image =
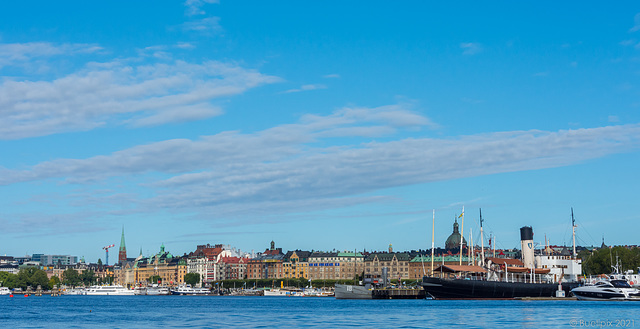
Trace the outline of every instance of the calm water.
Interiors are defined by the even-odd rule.
[[[449,301],[427,300],[337,300],[332,298],[252,297],[166,296],[106,296],[16,297],[0,296],[0,328],[83,328],[87,327],[122,328],[183,327],[232,327],[255,328],[278,327],[315,327],[330,328],[341,327],[396,328],[455,327],[476,328],[517,327],[533,328],[548,327],[605,328],[640,327],[640,302],[524,301]]]

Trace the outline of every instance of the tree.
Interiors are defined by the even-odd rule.
[[[64,284],[74,287],[78,285],[81,281],[79,273],[73,268],[69,268],[63,272],[63,280],[62,280]]]
[[[79,278],[85,286],[89,286],[90,285],[94,282],[95,278],[95,274],[93,270],[87,270],[80,274]]]
[[[0,271],[0,286],[7,287],[11,289],[15,288],[17,283],[17,275],[8,272]]]
[[[585,252],[581,253],[583,261],[583,272],[587,275],[610,274],[608,273],[614,272],[612,266],[616,265],[616,260],[620,266],[619,271],[623,272],[630,269],[633,270],[637,269],[640,265],[640,248],[635,247],[630,249],[622,246],[617,246],[612,248],[604,248],[591,252]]]
[[[160,283],[162,282],[162,278],[161,277],[157,275],[153,275],[148,278],[148,281],[151,283]]]
[[[200,274],[198,273],[187,273],[184,277],[184,282],[193,286],[199,283],[200,281]]]
[[[34,267],[29,267],[20,270],[18,274],[15,286],[20,288],[24,290],[29,286],[35,289],[39,284],[44,290],[49,289],[49,280],[45,271]]]
[[[61,283],[60,279],[56,276],[52,276],[49,281],[49,285],[50,289],[53,289],[54,286],[58,286],[58,288],[60,287],[60,283]]]
[[[97,262],[98,265],[101,266],[103,265],[103,263],[101,259],[99,258]]]

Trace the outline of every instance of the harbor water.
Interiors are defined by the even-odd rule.
[[[360,300],[337,300],[332,298],[275,297],[152,296],[101,296],[21,297],[0,296],[0,328],[180,328],[184,327],[199,328],[235,327],[250,328],[286,327],[290,328],[305,327],[333,328],[340,327],[395,328],[436,328],[453,327],[476,328],[516,327],[521,328],[561,327],[574,328],[625,328],[640,327],[640,302],[587,302],[571,300]]]

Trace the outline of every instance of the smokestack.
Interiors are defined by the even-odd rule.
[[[520,228],[521,237],[521,241],[522,261],[526,268],[534,268],[534,253],[533,232],[532,227],[528,226]]]

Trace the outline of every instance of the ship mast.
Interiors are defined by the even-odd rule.
[[[464,205],[462,209],[462,213],[460,216],[462,219],[461,224],[460,237],[460,241],[459,260],[459,265],[462,265],[462,256],[463,250],[464,232],[463,230],[464,226]]]
[[[435,209],[433,209],[432,231],[432,235],[431,254],[431,274],[429,275],[433,276],[434,266],[434,241],[435,223]]]
[[[573,208],[571,208],[572,227],[573,247],[573,258],[575,259],[577,258],[576,247],[575,234],[575,230],[577,227],[575,223],[575,221],[573,213]]]
[[[483,221],[481,212],[481,208],[480,210],[480,222],[481,248],[481,264],[483,267],[485,263],[484,260],[484,247],[483,228]]]

